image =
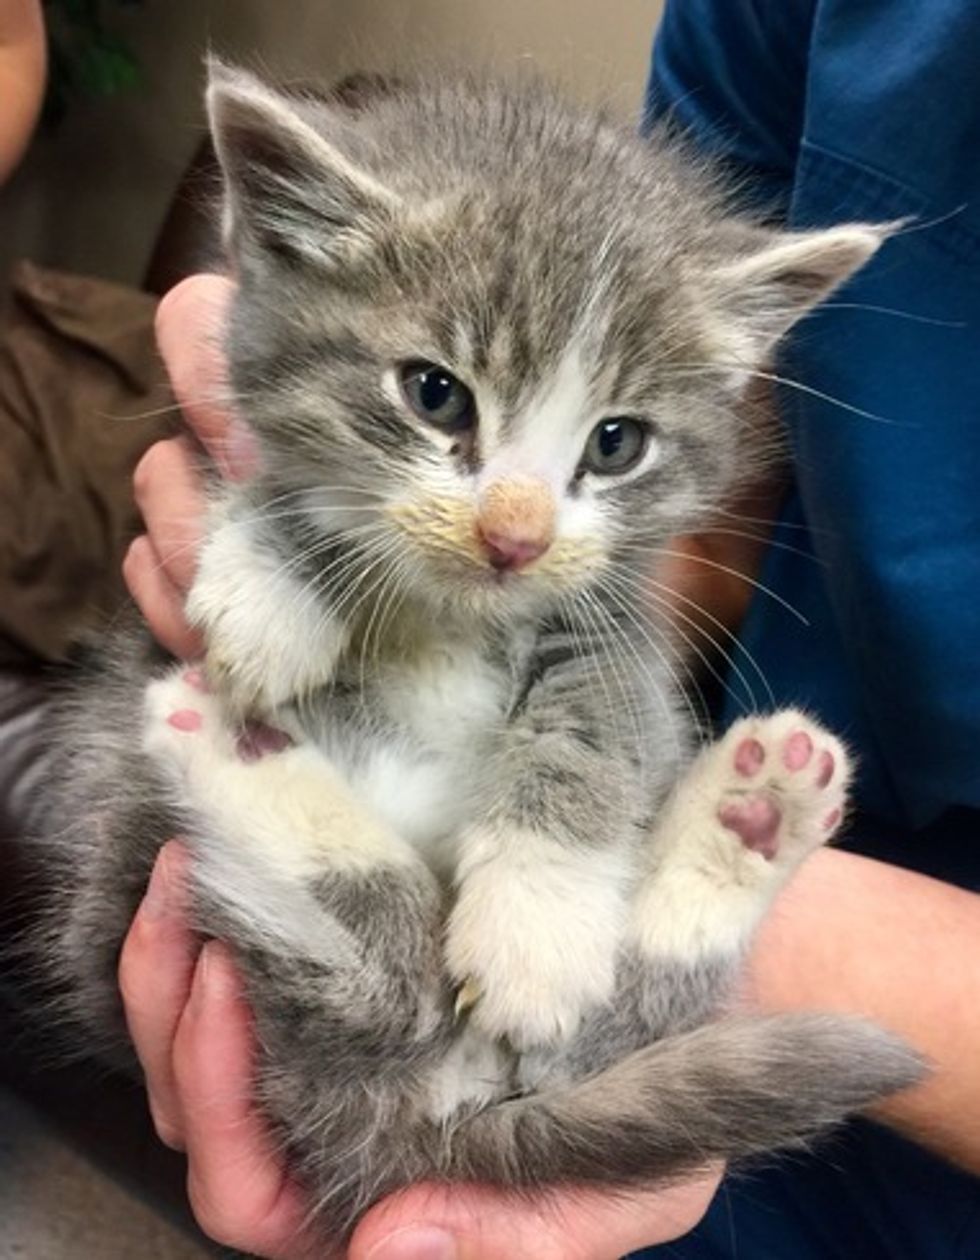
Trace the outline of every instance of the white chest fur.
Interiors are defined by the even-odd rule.
[[[326,735],[329,755],[351,785],[357,796],[437,867],[450,863],[450,855],[441,855],[442,842],[451,839],[465,818],[473,784],[477,781],[487,735],[503,721],[510,690],[507,670],[490,664],[479,649],[457,641],[383,664],[375,677],[366,711],[356,718],[329,723]]]
[[[208,669],[217,671],[243,707],[276,714],[287,728],[297,721],[296,735],[316,741],[364,804],[437,866],[440,841],[457,833],[478,775],[484,738],[504,720],[511,684],[508,667],[492,662],[476,630],[449,623],[406,601],[380,634],[371,609],[350,627],[322,608],[290,565],[268,550],[252,516],[234,519],[234,493],[217,505],[191,598],[193,617],[209,638]],[[338,693],[308,719],[282,703],[317,690],[332,678],[338,683]]]

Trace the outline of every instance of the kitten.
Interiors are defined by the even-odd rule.
[[[646,139],[535,87],[437,81],[372,93],[355,108],[276,91],[242,71],[213,66],[209,112],[226,185],[225,236],[238,289],[227,338],[232,387],[261,448],[261,471],[249,484],[218,487],[188,611],[208,643],[203,670],[163,662],[141,638],[118,639],[64,710],[38,820],[64,892],[54,915],[54,961],[91,1036],[122,1033],[115,959],[160,843],[179,831],[192,847],[199,928],[234,945],[263,1047],[257,1087],[328,1231],[341,1238],[379,1196],[418,1179],[480,1180],[525,1189],[568,1183],[648,1184],[796,1140],[918,1077],[908,1049],[862,1021],[820,1016],[721,1018],[753,927],[804,856],[834,833],[844,807],[849,763],[839,743],[798,712],[746,719],[701,752],[677,682],[679,656],[645,592],[651,563],[678,533],[699,527],[752,466],[751,442],[736,404],[782,334],[877,250],[885,231],[862,225],[788,235],[734,212],[722,184],[659,132]]]

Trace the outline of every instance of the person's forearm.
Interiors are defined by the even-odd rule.
[[[24,152],[40,113],[46,77],[46,44],[44,23],[40,0],[0,0],[0,185],[16,166]]]
[[[757,939],[751,962],[751,991],[756,1002],[765,1010],[820,1009],[863,1014],[902,1035],[932,1062],[933,1072],[923,1084],[881,1104],[876,1117],[975,1172],[980,1169],[980,897],[920,875],[840,851],[824,850],[811,857],[779,900]]]

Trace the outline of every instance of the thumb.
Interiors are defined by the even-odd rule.
[[[156,331],[158,346],[166,367],[174,394],[188,424],[225,476],[235,480],[247,478],[256,469],[257,455],[254,439],[234,411],[234,399],[227,377],[223,346],[226,324],[235,286],[228,277],[212,274],[199,274],[183,280],[163,297],[157,308]]]
[[[360,1223],[351,1242],[348,1260],[511,1260],[520,1256],[534,1256],[536,1260],[617,1260],[631,1250],[681,1237],[696,1225],[706,1211],[720,1179],[719,1169],[657,1191],[574,1190],[539,1194],[531,1198],[475,1186],[420,1185],[390,1197],[370,1211]]]

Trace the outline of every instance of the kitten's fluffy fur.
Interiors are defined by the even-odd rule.
[[[844,750],[798,713],[748,721],[699,754],[675,683],[673,649],[644,597],[649,561],[675,534],[701,525],[750,464],[735,406],[748,378],[786,329],[876,250],[882,234],[863,225],[798,236],[774,232],[732,212],[716,182],[659,133],[646,140],[536,88],[438,83],[379,92],[354,108],[279,94],[244,73],[214,67],[208,101],[226,184],[226,237],[239,288],[227,342],[234,394],[261,447],[262,473],[217,494],[189,610],[206,635],[209,690],[138,643],[118,644],[66,709],[41,812],[68,896],[56,910],[57,969],[69,980],[75,1010],[95,1034],[121,1030],[114,960],[160,842],[179,830],[191,843],[200,928],[233,943],[259,1027],[261,1095],[328,1229],[341,1236],[378,1196],[417,1178],[479,1179],[524,1189],[562,1183],[652,1183],[703,1164],[796,1140],[916,1077],[912,1055],[863,1022],[819,1016],[721,1020],[731,979],[759,915],[804,855],[832,830],[847,787]],[[421,360],[446,366],[473,391],[480,423],[461,438],[420,421],[398,391],[396,365]],[[641,464],[619,477],[582,472],[583,446],[600,419],[638,416],[653,433]],[[550,529],[535,563],[501,573],[479,542],[493,504],[495,530]],[[293,736],[292,747],[244,758],[237,718],[260,713]]]

